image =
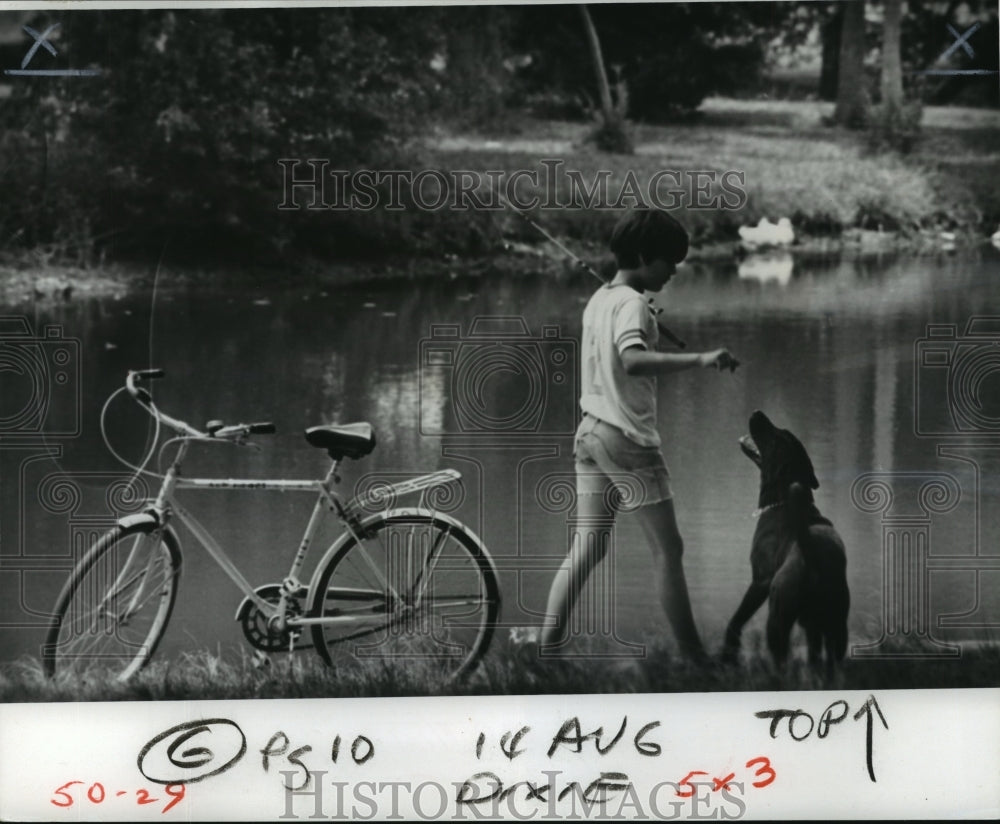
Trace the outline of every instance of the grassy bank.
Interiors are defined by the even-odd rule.
[[[741,664],[696,666],[683,661],[654,641],[647,644],[646,657],[632,660],[568,659],[539,659],[521,649],[490,656],[465,683],[442,685],[420,668],[373,668],[336,672],[325,667],[310,652],[275,656],[267,666],[248,654],[231,659],[206,651],[168,660],[156,660],[126,685],[98,675],[81,679],[46,679],[37,661],[27,659],[0,667],[0,702],[224,699],[433,695],[552,694],[807,690],[823,688],[870,690],[880,689],[997,687],[1000,682],[1000,644],[966,646],[960,659],[905,658],[873,660],[847,660],[835,684],[827,685],[800,661],[793,661],[783,676],[776,674],[762,649],[761,637],[749,636]]]
[[[955,233],[957,246],[981,243],[1000,225],[1000,156],[995,139],[1000,130],[1000,110],[927,107],[924,113],[921,141],[910,155],[871,152],[865,134],[825,126],[832,104],[811,102],[745,101],[715,98],[707,100],[694,121],[672,126],[635,126],[635,155],[602,155],[585,141],[588,124],[511,117],[501,134],[435,133],[414,146],[409,169],[535,171],[543,176],[537,187],[523,177],[516,190],[521,197],[569,203],[567,171],[576,172],[587,185],[606,173],[608,192],[617,199],[630,176],[643,188],[661,170],[677,170],[689,187],[691,171],[716,173],[712,194],[721,194],[720,176],[727,171],[740,173],[746,200],[737,208],[692,208],[689,195],[674,212],[693,235],[690,259],[731,258],[739,253],[738,227],[790,217],[797,235],[792,251],[799,256],[941,252],[943,231]],[[62,299],[93,293],[113,295],[127,289],[152,285],[157,271],[170,273],[160,281],[176,285],[244,285],[305,282],[334,284],[449,274],[558,273],[566,267],[564,254],[511,212],[445,208],[332,212],[279,212],[281,178],[275,171],[273,225],[291,217],[307,217],[321,230],[325,222],[354,221],[371,253],[363,260],[335,245],[322,254],[293,247],[246,261],[244,255],[228,254],[223,240],[201,264],[182,259],[183,237],[164,243],[157,260],[73,259],[54,249],[0,250],[0,300],[8,304],[41,299]],[[535,212],[539,222],[591,263],[608,271],[613,265],[604,245],[619,209],[553,208]],[[543,159],[560,160],[555,191],[545,191]]]
[[[559,158],[567,170],[579,170],[584,181],[593,181],[601,169],[609,174],[609,191],[620,194],[630,172],[644,185],[661,169],[723,173],[730,169],[743,175],[746,202],[738,209],[704,209],[685,204],[673,212],[689,229],[695,242],[714,254],[734,251],[733,247],[718,249],[718,244],[735,243],[739,225],[755,225],[761,217],[792,219],[802,250],[832,249],[876,242],[866,231],[893,235],[890,245],[915,248],[940,246],[938,232],[954,231],[970,242],[985,238],[1000,224],[1000,192],[992,183],[1000,177],[1000,154],[996,149],[996,135],[1000,129],[1000,111],[929,107],[924,114],[923,138],[911,155],[870,152],[865,134],[827,127],[822,121],[831,114],[833,104],[709,99],[694,122],[672,126],[635,126],[635,156],[602,155],[584,142],[588,127],[584,124],[525,120],[512,127],[518,134],[501,136],[445,135],[428,148],[429,167],[452,169],[538,169],[541,158]],[[550,231],[579,240],[603,242],[617,215],[611,210],[564,209],[543,211],[541,217]],[[551,192],[522,183],[517,191],[544,199]],[[565,181],[553,199],[565,201],[569,188]],[[694,248],[695,257],[706,250]]]

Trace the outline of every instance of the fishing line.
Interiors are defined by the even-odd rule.
[[[566,255],[577,267],[590,274],[603,284],[609,282],[602,276],[591,266],[551,234],[542,226],[522,210],[516,207],[496,189],[492,187],[492,182],[487,175],[487,187],[501,205],[510,210],[518,216]],[[687,344],[669,329],[657,318],[656,322],[661,334],[680,349],[686,348]],[[653,306],[650,299],[650,311],[655,317],[661,313],[662,309]]]

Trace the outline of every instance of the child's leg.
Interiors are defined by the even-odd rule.
[[[659,598],[683,653],[692,658],[704,657],[704,650],[694,622],[682,563],[683,543],[677,524],[672,500],[668,499],[640,507],[636,514],[652,547]]]
[[[608,482],[605,477],[604,488],[595,491],[591,482],[587,491],[578,495],[576,512],[578,528],[574,530],[570,550],[560,569],[555,575],[548,596],[547,611],[547,623],[543,628],[539,638],[541,645],[557,645],[566,641],[570,617],[584,585],[593,569],[602,561],[607,551],[606,534],[614,518],[614,511],[608,508],[608,500],[613,497],[605,493]],[[602,529],[589,525],[602,523]]]

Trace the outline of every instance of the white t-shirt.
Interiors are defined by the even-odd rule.
[[[654,351],[659,335],[656,321],[642,294],[624,284],[607,284],[596,291],[584,309],[581,362],[581,393],[580,406],[583,411],[619,428],[630,439],[643,446],[660,446],[661,439],[656,429],[657,410],[656,406],[657,384],[655,375],[626,375],[621,356],[625,349],[635,345]]]

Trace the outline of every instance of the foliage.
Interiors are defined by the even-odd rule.
[[[227,264],[371,258],[388,254],[481,253],[490,243],[489,215],[443,210],[277,210],[283,194],[279,158],[329,158],[331,170],[427,168],[416,140],[452,127],[498,137],[532,122],[512,114],[529,106],[544,107],[548,116],[589,122],[597,111],[593,69],[577,11],[564,5],[513,6],[168,10],[45,12],[23,19],[40,31],[58,19],[57,59],[39,50],[32,65],[103,69],[99,78],[20,78],[6,81],[13,93],[0,104],[0,182],[11,195],[0,204],[0,251],[13,251],[42,264],[57,260],[82,267],[107,257],[158,259],[166,248],[168,263]],[[638,3],[590,6],[611,78],[616,81],[617,121],[574,130],[571,141],[624,152],[654,124],[693,120],[692,112],[707,122],[705,95],[752,92],[776,42],[802,43],[818,21],[829,19],[840,3],[733,3]],[[956,15],[952,3],[906,4],[902,35],[904,70],[928,67],[951,41],[944,24]],[[789,196],[789,202],[766,207],[828,216],[850,226],[858,213],[850,185],[824,187],[826,203],[788,175],[777,187],[771,174],[766,195],[751,201],[751,208]],[[875,108],[868,136],[872,148],[910,149],[917,135],[915,109],[894,114]],[[971,0],[969,13],[984,24],[970,39],[976,66],[996,68],[996,14],[984,0]],[[659,156],[700,165],[705,139],[685,132],[670,135]],[[960,81],[964,90],[989,87],[995,103],[996,79],[967,77],[923,80],[927,97],[955,96],[948,84]],[[3,54],[16,64],[29,44],[27,36]],[[952,67],[972,67],[972,59],[959,47],[950,58]],[[735,217],[691,213],[698,227]],[[774,113],[753,113],[744,126],[751,132]],[[756,161],[734,155],[730,168],[751,168]],[[516,158],[505,152],[492,168],[511,168]],[[763,162],[770,176],[770,144]],[[921,199],[908,213],[924,213]],[[521,163],[537,163],[537,151]],[[900,212],[894,196],[888,211]],[[823,165],[824,179],[836,175]]]
[[[16,87],[15,98],[3,110],[8,142],[20,142],[26,168],[12,163],[2,170],[4,185],[19,187],[30,210],[5,210],[1,221],[9,236],[21,230],[30,243],[57,242],[67,226],[86,221],[91,235],[114,234],[115,243],[154,249],[169,236],[191,252],[218,246],[241,248],[251,258],[330,228],[333,221],[305,213],[279,213],[276,208],[281,196],[280,158],[326,157],[347,168],[399,154],[404,139],[420,126],[443,89],[429,62],[443,38],[433,14],[413,25],[418,9],[299,9],[293,14],[277,10],[215,10],[190,11],[94,12],[61,15],[60,47],[75,67],[100,66],[100,78],[33,79]]]
[[[614,117],[610,119],[601,119],[593,129],[585,138],[585,142],[590,142],[600,151],[613,154],[633,154],[634,146],[627,123],[622,118]]]
[[[718,45],[703,40],[690,42],[683,48],[665,50],[643,61],[637,61],[631,66],[630,87],[634,117],[652,123],[672,122],[697,108],[708,94],[733,95],[753,88],[760,76],[763,65],[763,51],[759,42],[733,43]],[[698,71],[691,71],[692,66],[700,67]]]
[[[446,34],[434,64],[448,93],[439,95],[437,112],[442,119],[462,128],[481,130],[504,128],[509,108],[517,104],[514,82],[517,62],[510,59],[510,16],[507,8],[500,6],[461,6],[452,8],[440,20],[440,26]]]
[[[755,82],[763,66],[762,34],[769,26],[779,26],[795,5],[786,3],[743,3],[639,4],[591,5],[590,10],[600,35],[606,64],[612,69],[618,68],[630,94],[629,118],[648,122],[665,123],[696,108],[708,94],[731,93]],[[583,112],[594,95],[586,46],[574,10],[566,6],[519,6],[514,14],[514,42],[531,57],[531,64],[518,74],[526,94],[546,93],[563,99],[576,97]]]

